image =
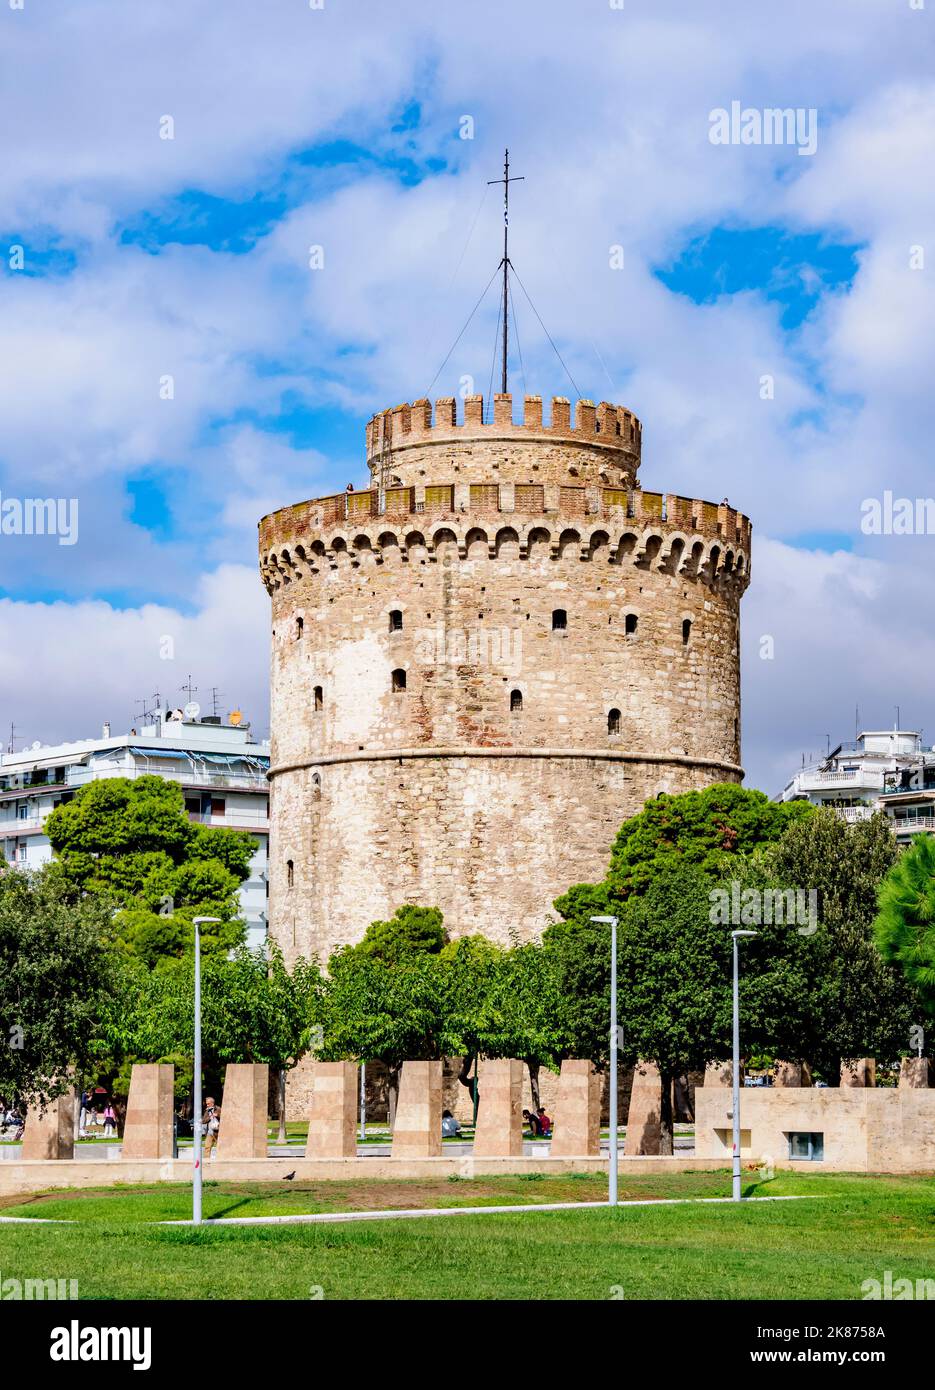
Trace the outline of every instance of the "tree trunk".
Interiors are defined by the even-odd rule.
[[[279,1069],[278,1084],[278,1117],[279,1125],[277,1142],[281,1145],[287,1144],[286,1117],[286,1083],[287,1069],[282,1065]]]
[[[540,1098],[539,1079],[540,1065],[538,1061],[527,1058],[525,1060],[529,1071],[530,1089],[533,1113],[537,1113],[541,1103]]]
[[[479,1099],[476,1075],[477,1067],[475,1054],[469,1054],[463,1059],[461,1068],[458,1077],[459,1082],[468,1089],[473,1102],[473,1122],[476,1123],[476,1119]],[[470,1075],[472,1067],[474,1067],[474,1076]]]
[[[691,1094],[688,1074],[684,1074],[675,1078],[673,1085],[673,1116],[675,1120],[681,1119],[690,1123],[694,1122],[694,1113],[690,1098]]]
[[[387,1091],[388,1105],[388,1119],[391,1133],[395,1126],[396,1113],[400,1080],[401,1065],[388,1067]]]
[[[669,1073],[660,1071],[661,1087],[660,1114],[659,1155],[671,1156],[674,1151],[672,1093],[673,1076]]]

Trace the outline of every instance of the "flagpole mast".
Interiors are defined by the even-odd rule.
[[[501,391],[506,395],[508,383],[508,315],[509,303],[508,272],[510,265],[508,249],[509,186],[511,182],[522,181],[524,176],[511,177],[509,171],[509,151],[505,149],[504,176],[502,180],[489,180],[488,184],[503,183],[504,187],[504,245],[502,262],[503,278],[503,296],[502,311],[503,321]]]

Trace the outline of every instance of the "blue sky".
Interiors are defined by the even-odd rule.
[[[414,3],[271,7],[258,27],[254,5],[232,0],[222,16],[205,0],[153,17],[112,0],[92,0],[64,16],[32,7],[0,17],[9,70],[0,106],[10,141],[0,180],[1,494],[76,497],[81,513],[80,544],[0,536],[0,718],[44,742],[127,721],[142,693],[174,683],[159,656],[161,637],[174,635],[177,668],[224,689],[265,724],[268,612],[255,572],[256,519],[274,507],[362,480],[364,422],[375,409],[423,394],[499,258],[501,149],[509,142],[514,172],[510,252],[582,395],[624,402],[644,420],[644,485],[733,501],[755,521],[754,581],[743,604],[744,754],[752,782],[773,791],[826,729],[849,731],[855,702],[877,723],[899,702],[907,722],[935,727],[929,688],[929,541],[861,535],[860,502],[886,488],[914,497],[931,491],[933,270],[911,268],[912,247],[933,252],[931,14],[869,0],[790,1],[781,14],[729,0],[708,11],[687,0],[628,0],[624,10],[521,0],[508,9],[480,0],[468,25],[455,12]],[[816,111],[818,148],[711,145],[710,113],[735,101]],[[488,389],[498,304],[491,292],[433,386],[434,396]],[[523,360],[510,363],[513,393],[571,394],[564,372],[519,290],[514,301]],[[774,636],[775,660],[758,659],[762,635]],[[310,247],[323,247],[324,267],[311,270]],[[612,248],[626,252],[623,270],[610,268]]]

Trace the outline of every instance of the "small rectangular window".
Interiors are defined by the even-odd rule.
[[[788,1137],[789,1149],[788,1154],[789,1160],[812,1161],[823,1161],[823,1132],[789,1132]]]

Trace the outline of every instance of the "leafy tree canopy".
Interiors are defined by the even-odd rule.
[[[391,965],[354,947],[343,947],[329,958],[329,979],[326,992],[323,1047],[319,1054],[323,1060],[357,1059],[382,1061],[395,1072],[405,1060],[431,1060],[442,1056],[440,1039],[442,1019],[438,990],[437,957],[427,952],[413,953]]]
[[[67,1071],[93,1068],[104,1046],[100,1034],[100,1024],[113,988],[112,962],[104,941],[109,921],[106,905],[92,898],[76,904],[71,899],[68,886],[54,863],[33,875],[11,869],[0,874],[0,1094],[9,1101],[18,1095],[30,1102],[48,1100],[65,1089]]]
[[[360,954],[380,960],[389,965],[396,964],[414,955],[423,953],[436,954],[447,944],[447,936],[443,924],[443,915],[438,908],[413,905],[399,906],[390,921],[375,921],[370,924],[358,948]]]
[[[657,873],[678,859],[697,866],[712,878],[723,871],[725,857],[747,854],[759,846],[778,840],[788,823],[811,814],[812,808],[805,802],[772,803],[763,793],[730,783],[674,795],[664,793],[646,802],[643,810],[623,823],[613,846],[605,888],[618,903],[633,894],[644,893]],[[577,885],[554,904],[563,917],[578,917],[588,901],[593,885]]]
[[[198,915],[221,917],[223,925],[204,938],[206,955],[214,949],[228,951],[243,942],[244,928],[238,917],[237,889],[248,875],[255,844],[249,833],[192,823],[186,814],[182,789],[178,784],[152,775],[136,779],[116,778],[93,781],[52,812],[45,827],[63,875],[75,895],[97,895],[122,911],[114,919],[113,936],[116,946],[154,967],[191,949],[193,937],[192,919]]]
[[[908,849],[895,860],[879,888],[878,913],[874,922],[874,937],[883,958],[898,969],[917,994],[920,1004],[929,1015],[935,1014],[935,840],[921,833],[914,838]]]
[[[202,969],[202,1045],[205,1064],[219,1069],[229,1062],[265,1062],[274,1067],[293,1066],[317,1041],[315,1029],[323,1017],[323,984],[318,964],[300,958],[289,971],[277,944],[270,943],[268,959],[264,950],[238,949],[230,958],[219,953],[204,959]],[[147,971],[138,960],[129,959],[123,964],[121,982],[105,1020],[108,1041],[114,1054],[153,1060],[173,1060],[180,1055],[191,1057],[194,1039],[194,964],[191,958],[166,962],[162,971]]]

